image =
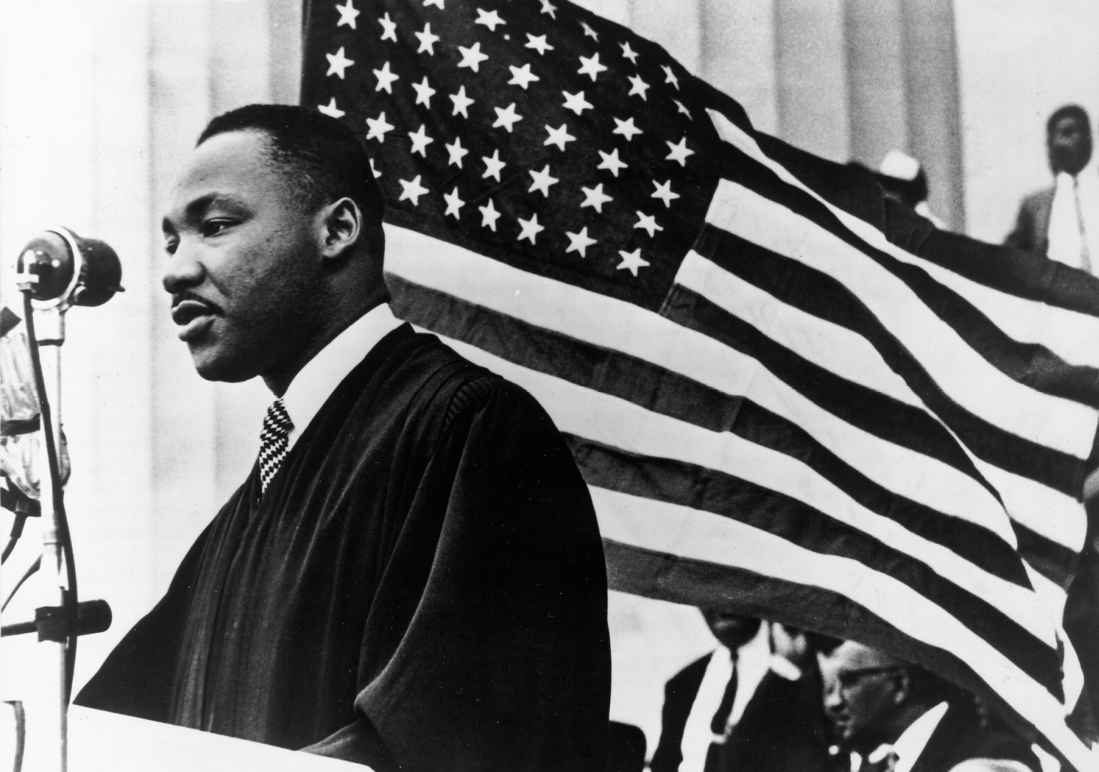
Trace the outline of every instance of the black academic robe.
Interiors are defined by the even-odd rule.
[[[345,379],[302,433],[262,498],[255,469],[190,549],[164,598],[123,640],[77,699],[81,704],[291,748],[304,748],[390,770],[597,770],[604,764],[609,691],[605,566],[590,497],[564,442],[541,407],[521,389],[461,359],[431,336],[414,333],[406,324],[384,338]]]

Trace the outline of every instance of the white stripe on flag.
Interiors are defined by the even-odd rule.
[[[730,565],[780,580],[820,588],[847,597],[911,637],[948,652],[965,662],[977,675],[1068,756],[1079,769],[1089,769],[1095,760],[1065,724],[1062,705],[1042,686],[990,644],[949,613],[912,588],[847,557],[821,555],[749,525],[709,513],[590,486],[600,521],[601,533],[605,539],[720,565]]]
[[[607,349],[616,350],[676,372],[728,395],[744,395],[773,412],[792,420],[838,455],[870,460],[855,466],[873,479],[883,457],[895,458],[911,479],[929,479],[937,481],[914,498],[933,508],[982,526],[1010,545],[1016,546],[1014,533],[999,502],[973,480],[947,464],[884,441],[833,416],[785,384],[755,360],[703,334],[678,325],[661,316],[613,298],[531,274],[461,248],[404,230],[400,237],[405,245],[387,255],[387,270],[414,283],[436,289],[497,312]]]
[[[746,321],[767,336],[834,374],[924,411],[957,439],[953,432],[935,416],[866,339],[854,331],[815,316],[790,305],[724,269],[693,250],[685,258],[675,282],[712,301],[727,312]],[[1030,530],[1072,550],[1082,549],[1086,523],[1080,502],[1040,482],[1011,473],[976,456],[958,440],[965,453],[1000,494],[1010,515]],[[932,482],[913,474],[914,466],[899,462],[885,465],[897,482],[887,482],[871,471],[879,468],[881,459],[869,456],[866,463],[857,462],[843,453],[847,446],[828,446],[859,470],[894,491],[925,502],[944,513],[973,510],[969,502],[956,499],[956,490],[967,482],[956,479],[945,485],[941,477]],[[980,485],[967,478],[969,484],[979,489]],[[987,491],[980,489],[980,498],[987,497]],[[938,503],[931,502],[938,490]],[[877,452],[867,447],[866,454]]]
[[[997,608],[1045,644],[1054,646],[1053,628],[1044,608],[1037,607],[1033,590],[1000,579],[946,547],[921,537],[889,518],[866,509],[810,467],[793,458],[724,432],[715,432],[640,408],[628,401],[576,385],[564,379],[536,372],[454,339],[444,338],[458,353],[525,388],[545,407],[560,430],[642,456],[673,460],[721,471],[801,501],[875,538],[904,554],[927,565],[931,570]]]
[[[706,220],[720,228],[833,277],[854,293],[877,318],[902,343],[950,398],[975,416],[1026,439],[1084,459],[1088,458],[1096,428],[1096,410],[1069,400],[1040,393],[1016,381],[994,367],[960,337],[956,330],[927,308],[922,299],[903,282],[855,248],[791,210],[738,183],[723,179],[717,186]]]
[[[953,290],[983,312],[995,325],[1017,341],[1043,345],[1069,363],[1099,368],[1099,349],[1093,344],[1099,337],[1099,319],[1090,315],[1033,301],[984,285],[903,250],[890,242],[877,228],[829,202],[799,180],[787,169],[764,153],[756,141],[716,110],[708,109],[708,113],[715,128],[724,140],[777,173],[780,179],[806,192],[823,204],[852,232],[873,247],[909,264],[919,266],[941,284]]]

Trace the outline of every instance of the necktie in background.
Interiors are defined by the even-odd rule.
[[[269,406],[263,422],[260,438],[259,464],[261,491],[265,492],[270,482],[281,467],[287,453],[289,431],[293,430],[293,424],[281,399],[277,399]]]
[[[1091,272],[1091,267],[1090,252],[1087,239],[1088,238],[1087,229],[1082,209],[1080,198],[1079,178],[1074,176],[1073,183],[1074,205],[1079,235],[1080,245],[1079,267],[1086,272]]]
[[[734,655],[732,672],[718,707],[711,721],[711,730],[715,738],[723,738],[726,733],[734,702],[738,684],[737,665],[737,660]]]

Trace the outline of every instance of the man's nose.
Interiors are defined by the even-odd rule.
[[[837,681],[826,681],[823,686],[823,704],[826,712],[834,712],[838,710],[842,707],[843,703],[842,691],[839,687]]]
[[[172,294],[194,286],[202,281],[204,270],[202,263],[194,250],[187,245],[186,241],[181,240],[175,251],[167,262],[162,278],[162,285],[167,292]]]

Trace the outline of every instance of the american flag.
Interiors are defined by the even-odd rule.
[[[660,47],[565,1],[314,0],[308,4],[302,100],[360,132],[388,205],[386,271],[399,313],[535,394],[567,437],[597,505],[612,586],[625,591],[694,604],[731,603],[743,611],[877,646],[935,669],[1012,712],[1074,766],[1087,764],[1084,745],[1066,725],[1061,610],[1086,527],[1078,497],[1096,433],[1099,401],[1099,283],[1035,259],[931,232],[886,209],[870,178],[801,153],[755,131],[739,105],[687,72]],[[973,265],[973,255],[999,262],[1002,272]]]

